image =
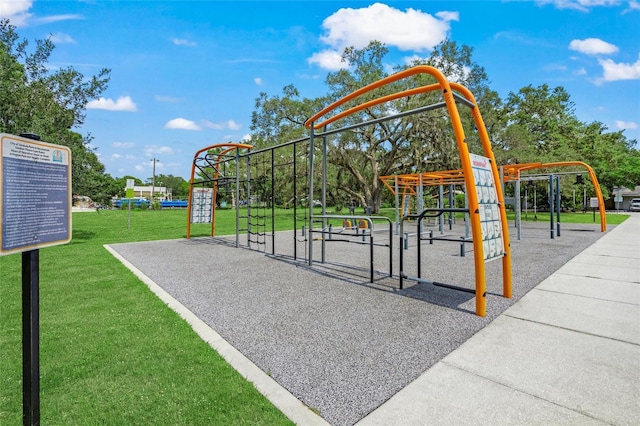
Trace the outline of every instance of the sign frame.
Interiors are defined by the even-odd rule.
[[[71,151],[68,147],[4,133],[0,133],[0,176],[2,180],[0,187],[0,256],[23,252],[68,243],[72,237],[72,196]]]

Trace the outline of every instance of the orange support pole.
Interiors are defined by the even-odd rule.
[[[335,121],[367,108],[386,102],[404,97],[437,90],[441,90],[444,102],[450,117],[462,166],[462,172],[448,176],[429,176],[429,180],[445,181],[449,179],[458,179],[459,183],[464,182],[467,189],[474,250],[475,288],[476,302],[476,315],[486,316],[486,283],[483,242],[478,198],[469,151],[453,90],[460,92],[470,102],[474,121],[480,132],[480,136],[485,156],[491,162],[491,171],[496,187],[496,193],[500,209],[500,217],[504,244],[503,257],[503,292],[506,297],[511,297],[511,261],[505,205],[497,167],[486,130],[474,98],[470,91],[460,85],[448,82],[442,73],[433,67],[423,65],[414,67],[397,73],[370,84],[355,91],[321,110],[305,122],[305,128],[321,129]],[[340,106],[364,94],[393,82],[421,73],[428,74],[436,79],[437,83],[391,94],[354,106],[320,122],[319,119]],[[384,184],[395,194],[396,189],[387,182],[389,177],[381,177]],[[413,189],[412,184],[403,183],[405,189]]]

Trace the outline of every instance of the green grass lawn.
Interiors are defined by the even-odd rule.
[[[73,219],[73,240],[68,245],[40,249],[41,421],[47,425],[136,424],[194,425],[199,424],[292,424],[289,420],[234,370],[191,329],[189,325],[157,298],[117,260],[103,248],[103,244],[121,242],[182,238],[186,231],[186,212],[178,210],[156,211],[132,211],[130,230],[126,211],[111,210],[98,213],[75,213]],[[21,255],[0,257],[0,425],[22,425],[21,278]],[[211,226],[198,225],[192,235],[207,235]]]
[[[132,211],[130,217],[126,209],[73,214],[73,240],[68,244],[40,250],[41,420],[47,425],[134,424],[192,425],[199,424],[291,424],[287,419],[192,331],[189,325],[150,292],[146,286],[104,249],[103,244],[181,238],[186,235],[186,210]],[[18,425],[22,423],[21,281],[21,255],[0,256],[0,425]],[[235,210],[218,210],[216,235],[235,233]],[[277,210],[275,230],[292,229],[293,210]],[[592,213],[577,213],[561,217],[563,222],[593,222]],[[211,225],[192,225],[192,236],[210,235]],[[607,215],[608,224],[616,224],[626,219],[626,215]],[[395,218],[394,209],[385,209],[380,214]],[[300,227],[306,211],[299,209]],[[548,215],[538,213],[538,220],[548,220]]]

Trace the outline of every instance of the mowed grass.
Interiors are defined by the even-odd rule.
[[[165,425],[254,424],[277,425],[291,422],[196,335],[189,325],[157,298],[117,260],[103,248],[103,244],[122,242],[182,238],[186,233],[186,211],[132,211],[128,230],[128,211],[110,211],[75,213],[73,217],[73,240],[70,244],[40,249],[40,322],[41,422],[48,425],[133,424]],[[22,425],[21,272],[21,255],[16,254],[0,257],[0,425]],[[208,235],[211,226],[199,225],[192,228],[192,235]],[[222,214],[218,223],[218,232],[229,231]],[[235,227],[235,216],[229,211],[230,221]]]

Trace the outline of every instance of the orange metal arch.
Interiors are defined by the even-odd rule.
[[[446,171],[441,171],[406,174],[382,176],[380,179],[387,188],[395,195],[395,183],[397,178],[398,184],[398,189],[408,187],[412,194],[416,194],[415,188],[422,182],[422,186],[432,186],[452,184],[455,185],[460,185],[464,184],[464,174],[462,170],[450,170]]]
[[[190,239],[191,215],[193,196],[193,189],[195,176],[196,164],[202,153],[215,149],[222,148],[227,148],[215,154],[216,160],[215,165],[219,164],[221,156],[232,151],[242,149],[252,149],[253,145],[238,143],[218,143],[201,149],[194,154],[191,171],[187,213],[187,229],[186,238]],[[215,211],[217,192],[217,181],[214,181],[213,186],[214,193],[213,196],[213,203],[211,236],[215,236]],[[219,173],[216,166],[215,179],[219,178]]]
[[[471,226],[474,249],[474,265],[476,288],[476,315],[485,316],[486,312],[486,280],[479,206],[468,147],[453,91],[460,92],[472,105],[472,114],[475,126],[478,130],[485,157],[489,159],[494,180],[499,204],[504,246],[503,267],[503,296],[510,298],[512,294],[512,282],[510,245],[508,233],[508,225],[503,195],[495,159],[486,129],[472,93],[463,86],[455,83],[450,83],[440,71],[433,67],[422,65],[399,72],[363,87],[351,93],[319,111],[305,122],[305,127],[312,130],[318,129],[365,108],[385,102],[414,94],[437,90],[441,90],[445,105],[449,114],[461,161],[464,180],[468,193]],[[317,121],[340,106],[362,95],[391,83],[418,74],[428,74],[435,78],[437,83],[384,96],[374,100],[366,102],[337,114],[319,123]]]
[[[594,170],[591,166],[583,162],[575,161],[560,161],[562,162],[540,163],[528,163],[503,166],[504,174],[504,182],[515,180],[520,178],[520,172],[522,171],[543,168],[574,166],[582,167],[586,169],[593,185],[598,199],[600,217],[601,219],[601,232],[606,232],[607,227],[606,222],[606,213],[604,201],[598,180]]]

